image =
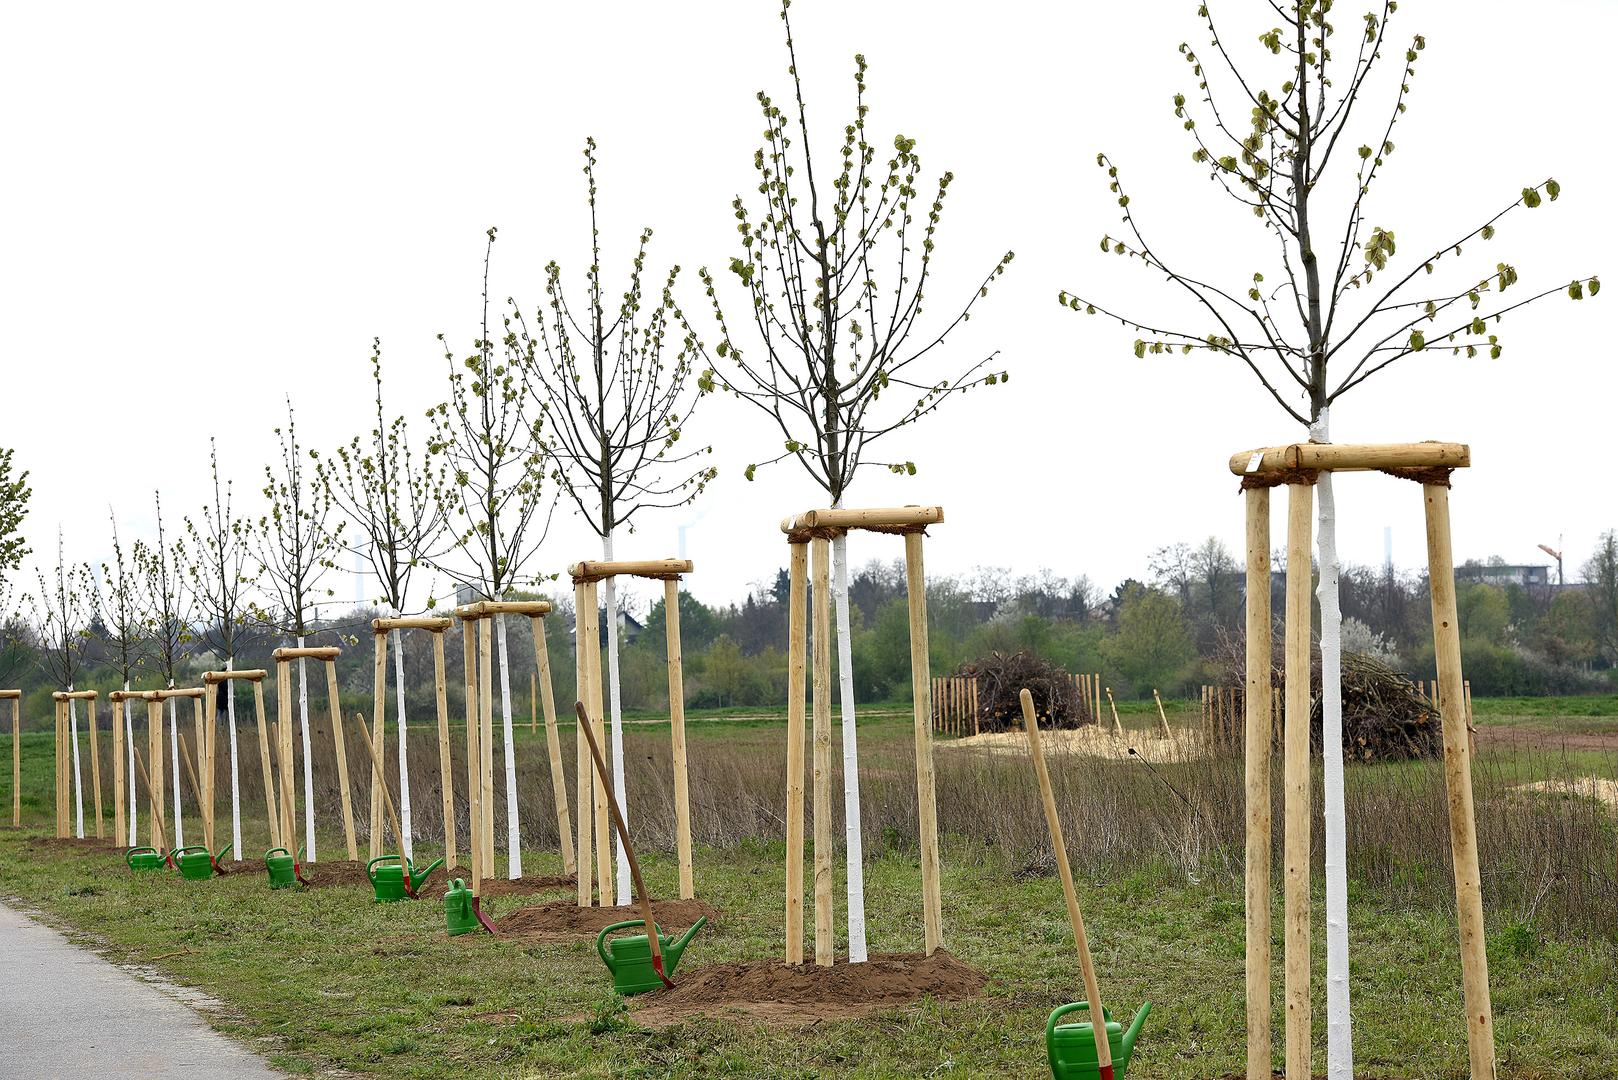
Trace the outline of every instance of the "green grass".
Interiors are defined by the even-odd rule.
[[[1082,995],[1060,888],[1054,876],[1021,881],[999,850],[945,837],[943,899],[946,945],[991,979],[982,998],[960,1003],[926,1002],[865,1018],[786,1030],[718,1016],[655,1031],[636,1024],[634,1000],[623,1017],[591,943],[539,944],[447,935],[437,901],[379,906],[358,888],[271,893],[258,872],[187,884],[171,874],[133,875],[116,856],[30,846],[51,813],[48,733],[24,736],[24,831],[0,830],[0,898],[39,911],[118,961],[147,965],[226,1004],[214,1023],[292,1073],[346,1072],[403,1076],[1046,1076],[1042,1031],[1049,1009]],[[1104,997],[1117,1014],[1154,1003],[1129,1075],[1141,1078],[1207,1078],[1242,1069],[1243,1039],[1243,910],[1240,886],[1224,878],[1193,883],[1164,865],[1144,865],[1106,877],[1087,872],[1081,856],[1075,867]],[[1453,908],[1403,904],[1355,881],[1351,886],[1357,1066],[1370,1077],[1461,1078],[1467,1074]],[[1618,940],[1612,933],[1559,936],[1509,914],[1490,914],[1488,946],[1502,1080],[1606,1077],[1618,1055]],[[783,845],[776,839],[696,852],[698,894],[725,912],[719,928],[695,940],[682,967],[782,956]],[[919,875],[912,856],[885,843],[866,875],[872,951],[919,948]],[[778,721],[693,722],[690,738],[778,744]],[[903,706],[862,719],[861,738],[874,752],[908,739],[912,720]],[[1317,882],[1315,900],[1316,1046],[1323,1046],[1323,897]],[[652,853],[645,868],[653,895],[671,895],[676,877],[672,861]],[[1276,1048],[1280,1049],[1280,901],[1276,901]],[[528,873],[559,872],[554,854],[525,855]],[[0,810],[10,812],[10,769],[0,770]],[[533,900],[490,900],[496,917]],[[1611,754],[1591,756],[1592,770],[1611,775]],[[1129,711],[1131,719],[1155,723],[1155,708]],[[1534,772],[1531,753],[1509,767]]]

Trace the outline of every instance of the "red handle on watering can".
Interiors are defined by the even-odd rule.
[[[295,879],[301,884],[306,887],[310,886],[310,882],[304,878],[301,872],[301,865],[300,860],[306,849],[301,845],[297,855],[293,858]]]
[[[473,912],[479,923],[494,936],[498,936],[498,932],[481,911],[480,900],[478,894],[473,894],[471,901]]]
[[[219,852],[217,856],[210,853],[210,858],[213,870],[216,875],[224,875],[226,872],[219,862],[219,859],[231,851],[234,844],[227,844],[227,846]]]

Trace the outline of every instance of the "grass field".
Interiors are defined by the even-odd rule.
[[[943,909],[947,947],[990,977],[984,995],[965,1002],[925,1002],[861,1018],[787,1028],[717,1015],[660,1029],[636,1023],[637,1000],[618,1000],[590,942],[538,943],[446,936],[437,900],[379,907],[359,888],[270,893],[256,871],[199,883],[127,872],[118,856],[41,845],[50,808],[49,737],[30,733],[24,742],[24,831],[0,830],[0,896],[76,933],[110,957],[204,990],[222,1004],[213,1021],[291,1072],[479,1076],[1037,1076],[1046,1071],[1042,1035],[1048,1010],[1081,995],[1059,885],[1049,873],[1024,873],[1041,821],[996,844],[962,826],[945,805]],[[1243,916],[1239,878],[1211,851],[1189,864],[1166,825],[1155,858],[1151,835],[1119,838],[1105,859],[1073,856],[1105,998],[1116,1014],[1154,1003],[1129,1075],[1144,1078],[1207,1078],[1235,1071],[1243,1065]],[[1501,1078],[1608,1077],[1618,1052],[1618,925],[1603,892],[1545,919],[1554,903],[1490,903],[1488,946]],[[1453,908],[1443,901],[1448,881],[1418,889],[1369,884],[1370,874],[1351,882],[1357,1065],[1366,1077],[1465,1077],[1466,1073]],[[719,927],[694,941],[681,968],[781,956],[783,849],[776,829],[698,847],[697,894],[724,912]],[[1615,774],[1612,748],[1557,749],[1548,727],[1598,733],[1618,702],[1601,699],[1559,715],[1479,701],[1478,720],[1537,734],[1533,746],[1483,746],[1478,769],[1514,779]],[[867,899],[872,951],[919,949],[919,876],[912,848],[894,825],[868,840]],[[732,754],[779,773],[779,721],[693,718],[692,759]],[[873,775],[903,760],[911,733],[906,713],[878,709],[860,730]],[[1605,856],[1591,871],[1611,886],[1617,854],[1610,820],[1593,811],[1576,841]],[[1350,793],[1404,790],[1412,766],[1354,769]],[[1083,814],[1087,779],[1098,784],[1128,764],[1106,763],[1067,775],[1063,805]],[[653,895],[672,895],[675,866],[655,842],[646,856]],[[1316,883],[1315,1001],[1323,1002],[1322,891]],[[632,754],[666,740],[666,728],[638,724],[626,738]],[[529,874],[561,871],[553,852],[527,855]],[[1164,776],[1199,801],[1194,774],[1183,767]],[[497,917],[534,900],[498,897],[486,904]],[[1159,786],[1138,768],[1109,782]],[[1100,814],[1133,812],[1108,789]],[[10,775],[0,776],[0,807],[10,808]],[[995,782],[1021,783],[1013,760]],[[877,774],[866,798],[888,799]],[[732,793],[697,791],[700,804]],[[1388,819],[1389,834],[1410,823]]]

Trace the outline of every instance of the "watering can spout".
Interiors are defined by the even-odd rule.
[[[1150,1011],[1151,1006],[1149,1002],[1143,1002],[1126,1031],[1122,1035],[1123,1063],[1126,1067],[1132,1055],[1133,1047],[1137,1038]]]
[[[418,891],[430,874],[444,864],[444,858],[437,858],[425,868],[410,875],[411,892]]]
[[[672,975],[680,960],[684,949],[706,922],[706,916],[701,916],[687,931],[678,938],[668,943],[663,947],[666,962],[667,974]]]

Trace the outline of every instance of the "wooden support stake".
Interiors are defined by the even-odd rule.
[[[276,797],[271,765],[271,757],[266,720],[266,714],[262,681],[253,681],[254,700],[263,787],[266,801],[267,821],[271,847],[282,847],[279,816],[276,810]]]
[[[215,851],[211,817],[208,784],[207,736],[204,719],[204,698],[194,698],[195,762],[197,775],[193,778],[202,831],[202,842],[210,854]]]
[[[794,542],[790,547],[789,580],[789,630],[786,782],[786,963],[793,966],[803,964],[804,777],[805,773],[806,601],[808,544]]]
[[[349,861],[358,861],[357,841],[351,796],[350,779],[340,705],[339,688],[335,660],[325,660],[325,665],[328,699],[334,751],[337,767],[345,840]]]
[[[477,685],[476,619],[463,619],[461,624],[463,644],[464,698],[464,709],[466,717],[466,754],[469,821],[468,844],[472,870],[474,896],[480,896],[482,879],[485,873],[481,835],[481,760],[479,711]]]
[[[85,700],[86,710],[86,720],[89,731],[89,741],[93,798],[95,838],[104,839],[103,813],[101,791],[96,712],[96,698],[90,698]]]
[[[64,731],[65,723],[65,703],[59,700],[53,700],[54,722],[54,800],[56,829],[55,834],[57,838],[64,838],[68,835],[65,790],[65,771],[66,751]]]
[[[385,727],[387,639],[388,633],[373,633],[374,649],[373,693],[373,722],[377,739],[384,738]],[[385,786],[385,746],[381,748],[383,767],[370,786],[369,815],[370,829],[369,858],[374,859],[383,854],[383,790]]]
[[[538,723],[537,678],[535,674],[531,673],[530,678],[531,734],[537,733]]]
[[[1288,484],[1288,554],[1286,586],[1284,785],[1285,1063],[1287,1080],[1309,1080],[1312,1045],[1310,979],[1310,920],[1311,774],[1310,770],[1312,486],[1305,484]]]
[[[930,957],[942,943],[940,868],[938,847],[937,806],[931,733],[927,722],[932,708],[928,700],[930,655],[929,650],[922,532],[909,532],[904,535],[912,676],[914,703],[914,732],[917,776],[918,816],[923,893],[924,952]]]
[[[153,842],[151,846],[160,851],[168,850],[164,847],[164,837],[166,833],[166,823],[163,817],[161,788],[154,786],[152,775],[147,769],[138,748],[135,748],[134,755],[140,778],[146,785],[152,808],[150,814]],[[148,708],[149,722],[154,712],[160,717],[160,706],[155,702],[151,702]],[[156,771],[161,776],[161,768]]]
[[[1112,1077],[1111,1049],[1096,977],[1087,940],[1087,936],[1067,854],[1060,820],[1048,771],[1042,752],[1038,722],[1030,692],[1025,687],[1019,695],[1024,724],[1041,793],[1045,815],[1072,928],[1092,1024],[1097,1057],[1097,1070],[1100,1077]]]
[[[672,759],[679,871],[679,897],[686,900],[694,898],[694,883],[688,771],[684,707],[683,671],[679,613],[679,581],[673,577],[664,581],[669,700],[671,716]]]
[[[1465,696],[1455,592],[1448,487],[1442,483],[1423,486],[1435,655],[1439,684],[1439,704],[1443,731],[1444,761],[1459,932],[1470,1071],[1474,1080],[1493,1080],[1495,1073],[1492,1015],[1485,944],[1485,932],[1465,708]]]
[[[450,872],[457,868],[456,836],[453,787],[453,771],[450,747],[446,678],[446,661],[443,629],[432,630],[432,645],[434,665],[435,691],[440,763],[440,773],[445,845],[445,866]]]
[[[594,872],[592,831],[594,818],[592,807],[593,773],[583,719],[576,719],[576,880],[578,905],[585,908],[592,905]],[[595,602],[595,582],[580,582],[575,585],[575,644],[576,700],[588,702],[590,677],[586,637],[598,632]]]
[[[545,722],[547,750],[560,847],[565,873],[576,874],[575,850],[568,801],[568,794],[562,756],[546,634],[543,616],[531,615],[530,619],[535,653],[536,671],[534,681],[538,688]]]
[[[402,840],[403,834],[396,808],[384,774],[384,759],[380,751],[382,735],[379,729],[375,735],[368,729],[362,714],[356,713],[355,720],[362,737],[362,744],[367,751],[368,757],[373,767],[373,787],[382,793],[387,819],[393,830],[396,843],[402,859]],[[409,866],[405,868],[408,876]]]
[[[1117,736],[1123,735],[1123,730],[1110,686],[1104,688],[1108,704],[1111,711],[1112,721],[1112,733]]]
[[[815,916],[814,930],[815,962],[817,966],[833,966],[835,945],[832,853],[831,742],[831,691],[830,687],[831,627],[829,574],[830,545],[828,540],[817,537],[811,540],[812,570],[813,665],[812,671],[813,777],[813,817]]]
[[[614,877],[616,865],[612,855],[610,809],[607,786],[597,776],[593,776],[594,806],[594,836],[597,892],[601,906],[614,906],[616,899]],[[589,594],[590,610],[590,634],[586,643],[589,674],[586,701],[597,745],[606,745],[601,639],[598,610],[598,585],[592,582]]]
[[[13,827],[20,827],[21,822],[20,795],[20,740],[21,704],[20,697],[15,697],[11,699],[13,747]]]
[[[162,818],[162,807],[164,799],[163,776],[163,752],[162,706],[158,700],[147,700],[148,735],[148,759],[153,762],[154,771],[147,781],[148,790],[153,802],[152,812],[148,815],[152,848],[167,850],[165,843],[166,828]]]
[[[980,733],[980,721],[978,687],[977,679],[975,677],[971,683],[971,697],[972,727],[974,737]]]
[[[296,778],[293,774],[294,762],[292,731],[292,717],[291,670],[288,662],[277,662],[277,698],[276,764],[279,783],[282,845],[295,855],[298,849],[298,831],[296,817]]]
[[[1270,488],[1251,488],[1245,492],[1246,526],[1246,709],[1244,721],[1245,765],[1245,905],[1247,1060],[1247,1080],[1271,1080],[1271,850],[1271,692],[1272,636],[1270,555]]]
[[[1172,737],[1172,732],[1168,723],[1158,690],[1154,687],[1153,691],[1154,699],[1159,716],[1161,728],[1164,736],[1168,738]]]

